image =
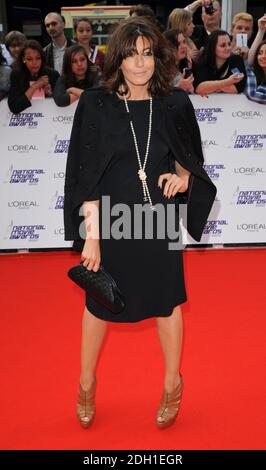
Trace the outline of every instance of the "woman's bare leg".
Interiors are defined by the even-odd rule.
[[[85,306],[82,323],[81,355],[81,371],[80,382],[82,387],[84,391],[88,390],[91,386],[94,380],[96,364],[106,331],[106,322],[96,317],[89,312]]]
[[[164,356],[165,368],[165,374],[164,385],[166,392],[171,393],[176,388],[180,380],[179,372],[181,355],[183,334],[183,325],[182,314],[180,306],[178,306],[173,309],[173,313],[168,317],[157,317],[157,324],[158,332]]]

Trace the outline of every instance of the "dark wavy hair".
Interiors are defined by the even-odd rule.
[[[151,7],[149,5],[145,4],[137,4],[139,5],[134,5],[130,8],[129,13],[130,17],[131,16],[134,14],[137,16],[146,16],[150,17],[155,18],[155,14]]]
[[[155,23],[146,17],[131,17],[131,18],[121,21],[116,28],[110,38],[104,64],[102,86],[105,91],[111,93],[118,92],[123,83],[125,93],[127,94],[129,90],[120,67],[124,59],[136,52],[136,42],[139,36],[146,38],[149,42],[155,58],[155,70],[149,84],[148,89],[152,97],[157,97],[169,95],[172,89],[171,82],[176,73],[175,57],[172,49],[169,45],[167,40],[162,34]]]
[[[264,72],[258,62],[258,57],[259,51],[262,46],[266,44],[266,40],[263,40],[259,45],[255,53],[254,63],[253,66],[253,70],[255,74],[258,86],[259,85],[266,84],[266,77]]]
[[[77,83],[77,79],[75,75],[72,70],[72,59],[77,53],[82,52],[86,58],[87,62],[87,69],[84,80],[81,82],[84,82],[84,89],[92,86],[94,82],[95,78],[95,73],[91,69],[91,68],[87,53],[84,47],[79,44],[75,44],[65,50],[63,61],[62,73],[62,77],[64,78],[66,86],[67,87],[75,86]]]
[[[227,59],[222,67],[218,70],[216,64],[216,48],[219,36],[228,36],[230,40],[231,40],[230,36],[228,32],[223,30],[216,30],[210,34],[208,44],[202,58],[199,62],[200,65],[207,65],[211,70],[214,75],[218,77],[221,76],[226,69],[228,65],[228,59]]]
[[[183,32],[180,29],[176,28],[175,29],[171,29],[167,30],[163,33],[164,36],[169,42],[174,49],[178,51],[180,45],[178,41],[178,37],[180,33],[181,34],[184,36]],[[178,70],[182,72],[182,71],[184,68],[188,67],[188,61],[186,57],[183,59],[181,59],[178,65]]]
[[[22,82],[29,75],[29,71],[24,62],[23,62],[25,54],[26,49],[31,49],[36,51],[40,54],[41,60],[41,66],[37,76],[41,76],[45,74],[46,66],[46,57],[44,52],[41,46],[38,41],[31,39],[26,41],[23,47],[19,53],[17,61],[14,64],[13,69],[20,74]]]

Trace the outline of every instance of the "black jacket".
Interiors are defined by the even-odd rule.
[[[82,220],[79,216],[79,209],[84,201],[100,199],[99,182],[107,166],[123,138],[129,126],[130,115],[127,114],[123,101],[110,94],[104,94],[100,88],[87,90],[83,93],[78,105],[74,119],[69,148],[66,170],[64,212],[65,240],[79,240],[79,226]],[[171,96],[160,98],[161,120],[157,129],[170,148],[175,159],[185,168],[191,172],[190,185],[188,192],[188,203],[187,226],[189,232],[195,240],[200,240],[205,225],[216,194],[216,189],[203,168],[203,157],[200,133],[192,104],[186,93],[179,89],[175,89]]]

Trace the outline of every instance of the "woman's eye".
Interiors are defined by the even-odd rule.
[[[144,56],[152,56],[153,55],[152,51],[145,51],[144,54]]]

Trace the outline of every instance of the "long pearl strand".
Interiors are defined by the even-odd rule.
[[[150,97],[149,127],[148,132],[148,136],[146,149],[144,161],[142,166],[141,162],[138,145],[135,131],[134,126],[132,120],[130,120],[130,124],[134,142],[139,168],[138,174],[141,181],[143,190],[144,202],[149,202],[151,210],[154,210],[155,208],[153,205],[150,195],[148,186],[147,181],[147,177],[145,169],[147,162],[149,151],[152,127],[152,97]],[[124,96],[125,106],[129,115],[129,109],[127,100],[125,94]]]

